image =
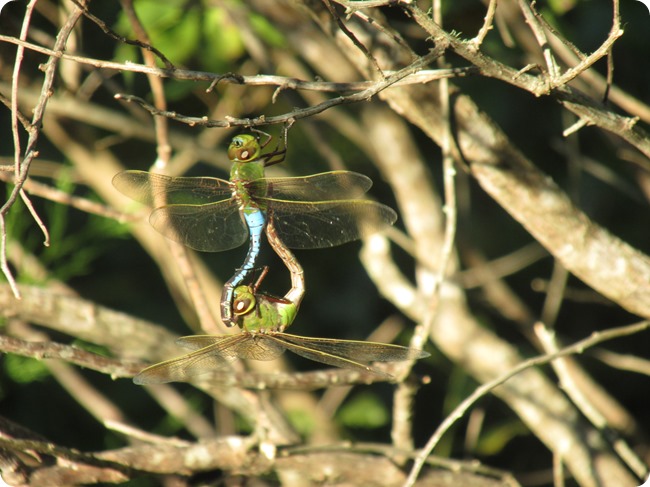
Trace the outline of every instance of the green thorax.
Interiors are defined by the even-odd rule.
[[[262,161],[258,160],[246,163],[240,162],[234,162],[231,169],[230,180],[233,185],[234,183],[235,195],[239,203],[239,207],[244,211],[253,208],[259,208],[266,211],[266,206],[259,201],[251,199],[251,193],[247,183],[264,177],[264,167]],[[266,190],[257,186],[254,196],[265,196]]]
[[[230,180],[236,184],[259,179],[264,177],[264,159],[261,155],[261,148],[256,138],[247,134],[234,137],[231,142],[228,149],[228,156],[232,164],[230,175]]]
[[[233,309],[236,316],[238,325],[245,331],[254,332],[280,332],[292,324],[297,314],[298,308],[294,303],[285,299],[273,297],[261,294],[253,294],[252,289],[248,286],[240,286],[235,289],[234,294]]]

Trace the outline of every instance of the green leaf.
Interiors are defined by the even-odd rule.
[[[337,416],[343,424],[348,427],[359,428],[372,429],[386,425],[389,421],[390,417],[388,412],[385,406],[375,394],[367,392],[356,395],[341,408]]]
[[[187,61],[190,56],[197,52],[200,38],[200,31],[201,13],[199,8],[187,8],[187,2],[179,0],[169,0],[162,2],[155,0],[141,0],[135,3],[136,12],[150,39],[150,44],[154,46],[174,64],[182,64]],[[128,60],[140,62],[138,48],[121,44],[116,51],[116,58],[121,61]],[[118,33],[129,39],[135,39],[129,20],[122,11],[114,27]],[[159,67],[164,65],[158,60]],[[133,58],[138,55],[138,59]]]
[[[507,444],[511,442],[515,437],[528,435],[530,432],[520,420],[512,420],[490,428],[482,434],[476,448],[476,453],[480,455],[489,456],[496,455],[503,451]]]
[[[201,47],[201,59],[204,64],[203,69],[217,73],[230,70],[233,62],[244,54],[244,45],[238,28],[230,19],[224,10],[220,8],[213,8],[207,12],[203,21],[204,37],[204,42]]]
[[[298,433],[304,436],[309,436],[312,431],[313,431],[315,426],[314,417],[310,412],[303,409],[292,409],[287,412],[288,418],[291,424],[295,429]]]
[[[15,382],[25,384],[44,379],[50,375],[49,369],[44,365],[42,361],[33,358],[10,354],[6,354],[4,357],[4,367],[8,376]]]
[[[251,24],[259,36],[270,45],[274,47],[282,47],[286,46],[286,38],[280,31],[264,17],[255,14],[250,17]]]

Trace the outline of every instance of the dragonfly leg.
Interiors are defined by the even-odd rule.
[[[258,289],[261,284],[261,283],[267,274],[269,269],[268,266],[263,266],[260,275],[257,279],[253,285],[253,293],[257,293]]]
[[[283,142],[283,149],[280,149],[280,141],[274,150],[268,153],[264,154],[264,167],[268,167],[275,164],[283,162],[285,160],[286,154],[288,147],[288,132],[292,125],[293,125],[294,121],[291,121],[284,125],[282,140]],[[269,143],[271,139],[269,139],[260,147],[263,147]]]

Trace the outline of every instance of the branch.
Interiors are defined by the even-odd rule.
[[[109,309],[75,296],[57,294],[42,288],[26,286],[20,286],[22,297],[21,301],[16,299],[6,285],[0,287],[0,314],[5,317],[22,319],[87,341],[105,346],[118,355],[151,360],[163,360],[179,352],[173,344],[176,336],[151,322],[134,318],[126,314]]]
[[[0,335],[0,352],[11,353],[40,360],[45,359],[58,359],[109,375],[114,379],[119,378],[128,378],[132,377],[144,368],[144,364],[126,362],[122,360],[113,359],[83,350],[77,347],[53,342],[36,342],[23,340],[3,335]]]
[[[356,93],[327,100],[319,104],[301,109],[297,109],[287,114],[269,117],[264,115],[253,118],[241,119],[228,117],[224,120],[211,120],[206,117],[192,117],[181,115],[176,112],[158,109],[141,98],[133,95],[117,94],[114,98],[137,103],[155,116],[163,116],[192,126],[215,127],[227,128],[232,127],[253,127],[262,125],[281,124],[286,124],[296,120],[313,116],[333,107],[341,105],[355,103],[368,100],[378,93],[386,89],[409,75],[417,72],[424,66],[436,59],[444,49],[436,48],[409,66],[395,72],[384,79],[373,83],[368,88]]]
[[[207,91],[211,91],[217,84],[226,83],[251,86],[275,86],[282,90],[288,89],[329,93],[338,93],[355,92],[371,88],[377,83],[372,81],[342,82],[308,81],[293,77],[263,74],[252,76],[247,76],[234,73],[224,73],[220,74],[202,71],[179,69],[166,69],[129,62],[122,63],[95,59],[63,52],[57,52],[45,47],[15,38],[10,36],[0,35],[0,40],[5,42],[24,47],[35,52],[71,61],[101,69],[147,74],[170,79],[193,81],[207,81],[211,83]],[[412,84],[422,84],[448,77],[461,77],[474,75],[479,72],[477,68],[470,66],[443,69],[423,70],[411,74],[395,82],[393,86],[402,86]],[[396,74],[396,71],[383,71],[388,76]]]
[[[445,419],[431,437],[419,455],[409,475],[409,481],[404,485],[410,487],[415,486],[415,482],[427,456],[431,453],[441,438],[453,425],[457,421],[463,417],[466,413],[479,399],[521,372],[530,368],[548,363],[559,358],[582,353],[587,349],[599,344],[613,339],[640,333],[650,328],[650,320],[634,324],[615,328],[600,332],[595,332],[589,337],[579,341],[554,353],[543,355],[526,360],[505,374],[480,386],[469,396],[462,401]]]

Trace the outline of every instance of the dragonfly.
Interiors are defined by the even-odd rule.
[[[369,365],[372,362],[387,362],[422,359],[430,355],[425,351],[398,345],[364,341],[307,337],[288,334],[283,331],[295,321],[299,306],[289,299],[300,285],[300,274],[292,272],[292,288],[282,299],[256,291],[263,276],[253,285],[240,285],[234,291],[233,309],[241,329],[240,334],[223,336],[201,335],[181,337],[175,342],[180,346],[190,349],[190,353],[146,368],[134,377],[134,382],[141,385],[156,384],[178,381],[188,381],[197,376],[213,372],[217,375],[230,367],[230,362],[237,359],[273,360],[288,350],[307,359],[333,366],[370,372],[391,380],[390,375]]]
[[[276,150],[266,154],[261,153],[268,140],[262,145],[257,137],[250,134],[242,134],[233,138],[228,148],[228,156],[232,164],[229,180],[210,177],[173,177],[144,171],[128,170],[117,174],[113,179],[113,184],[119,191],[135,200],[154,208],[149,218],[151,225],[166,237],[199,251],[214,252],[228,250],[240,246],[249,238],[249,249],[242,266],[224,286],[221,302],[222,321],[231,327],[236,323],[232,308],[234,290],[249,279],[255,269],[269,212],[273,212],[277,234],[287,248],[300,249],[326,248],[343,244],[383,230],[395,222],[398,217],[394,210],[383,204],[361,198],[371,187],[372,181],[364,175],[350,171],[333,171],[301,177],[273,178],[264,177],[266,167],[282,161],[286,151]]]

